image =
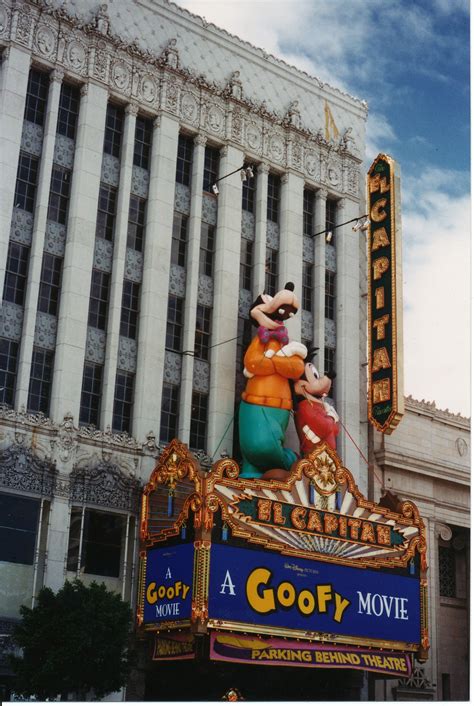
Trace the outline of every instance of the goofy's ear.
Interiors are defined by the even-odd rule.
[[[307,355],[304,361],[305,363],[309,363],[312,362],[317,352],[318,350],[319,352],[319,347],[313,347],[308,349]]]
[[[294,283],[292,282],[287,282],[284,287],[285,290],[294,291]]]

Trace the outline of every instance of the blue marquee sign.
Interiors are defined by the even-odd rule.
[[[145,581],[144,624],[182,621],[191,619],[194,550],[193,543],[170,547],[166,547],[148,550],[147,555]]]
[[[419,643],[421,628],[419,581],[412,577],[317,561],[310,561],[295,557],[214,544],[211,549],[209,597],[209,618],[279,628],[329,633],[362,638]]]

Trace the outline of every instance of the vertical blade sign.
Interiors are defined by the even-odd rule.
[[[403,375],[402,266],[400,212],[400,178],[398,164],[389,156],[380,153],[369,169],[367,178],[368,208],[370,223],[368,247],[368,419],[378,431],[389,434],[395,429],[404,413]]]

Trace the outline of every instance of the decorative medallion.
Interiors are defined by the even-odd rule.
[[[207,124],[210,130],[215,133],[221,133],[223,129],[225,122],[225,116],[223,110],[219,107],[215,105],[211,105],[209,108],[207,118]]]
[[[113,63],[112,70],[112,80],[116,87],[121,91],[125,91],[128,89],[130,82],[130,71],[127,65],[124,62],[118,61]]]
[[[40,53],[44,56],[49,58],[52,54],[54,50],[55,46],[55,36],[51,28],[45,25],[39,25],[39,26],[36,32],[36,45]]]
[[[257,125],[253,122],[249,122],[246,127],[246,137],[247,143],[250,148],[255,151],[259,150],[261,146],[261,131]]]
[[[269,147],[270,153],[273,159],[278,162],[282,161],[284,154],[285,148],[283,139],[279,136],[274,135],[270,138]]]
[[[140,88],[141,94],[144,100],[148,103],[153,103],[157,96],[157,88],[154,79],[149,75],[145,75],[141,81]]]
[[[73,70],[74,69],[78,74],[84,69],[86,62],[87,54],[87,50],[83,43],[76,40],[72,40],[69,44],[66,51],[66,55],[67,61]]]
[[[318,164],[318,159],[317,154],[313,151],[307,151],[305,158],[305,167],[308,175],[312,177],[316,177]]]
[[[181,115],[183,119],[187,122],[191,124],[196,124],[198,119],[198,103],[196,97],[192,94],[188,92],[183,92],[181,99]]]

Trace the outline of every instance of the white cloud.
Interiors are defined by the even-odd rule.
[[[405,392],[416,398],[435,400],[438,406],[466,415],[470,413],[470,194],[449,197],[437,188],[442,174],[440,170],[431,170],[417,182],[413,179],[407,180],[405,207],[402,212],[404,243],[404,334]],[[449,174],[444,172],[444,179],[449,178]]]

